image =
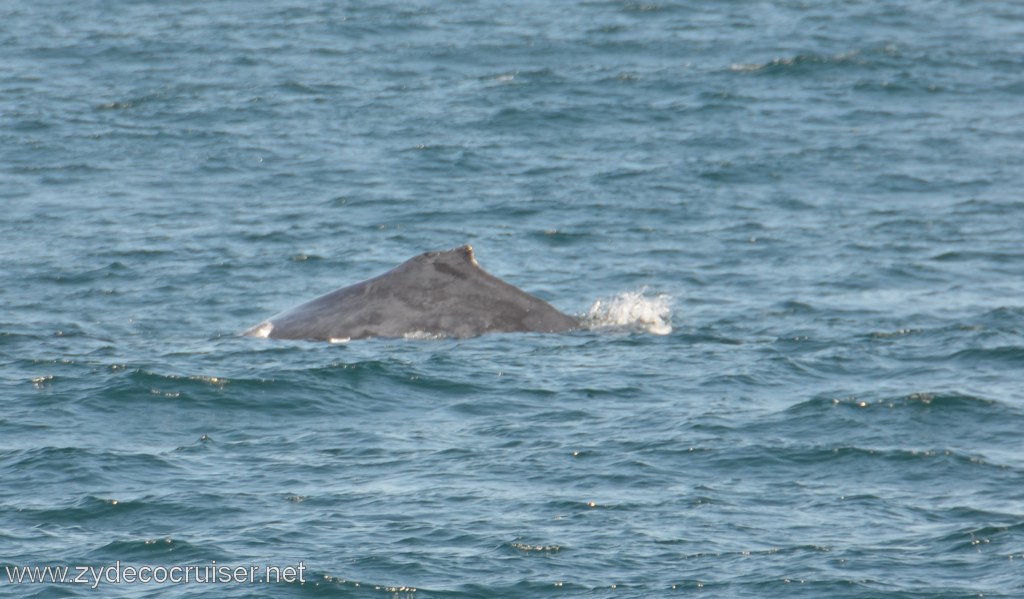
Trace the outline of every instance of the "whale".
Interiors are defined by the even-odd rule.
[[[451,337],[463,339],[490,333],[532,332],[541,333],[566,332],[580,327],[580,321],[558,310],[548,303],[497,278],[480,268],[470,244],[448,250],[426,252],[412,258],[379,276],[335,290],[279,313],[245,331],[245,335],[277,339],[343,341],[370,338],[428,338]]]

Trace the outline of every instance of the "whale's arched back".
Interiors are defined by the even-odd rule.
[[[491,332],[556,332],[578,328],[579,322],[543,301],[487,273],[477,263],[471,247],[466,245],[449,251],[423,253],[377,277],[331,292],[278,314],[245,332],[250,335],[283,339],[333,340],[424,335],[464,338]]]

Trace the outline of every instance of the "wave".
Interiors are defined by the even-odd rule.
[[[834,397],[820,396],[791,406],[785,410],[788,419],[795,415],[814,414],[836,407],[864,409],[873,407],[923,409],[956,413],[983,413],[991,409],[1013,411],[1011,407],[997,400],[958,392],[933,392],[921,391],[900,396],[882,397],[861,397],[854,395],[843,397]]]
[[[858,67],[868,67],[872,66],[868,60],[862,57],[858,51],[853,51],[832,56],[827,56],[815,54],[801,54],[784,57],[776,57],[766,62],[758,63],[734,63],[729,68],[730,72],[743,73],[770,72],[792,72],[801,68],[809,68],[823,66],[835,66],[852,65]]]
[[[667,335],[672,333],[670,296],[666,294],[646,296],[646,287],[639,290],[622,292],[608,299],[598,298],[580,318],[587,329],[615,329],[629,331],[644,332],[656,335]]]

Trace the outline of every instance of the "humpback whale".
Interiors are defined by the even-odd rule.
[[[246,331],[247,335],[280,339],[347,340],[375,337],[440,336],[466,338],[492,332],[560,332],[580,327],[578,320],[557,310],[549,304],[489,274],[478,265],[471,246],[466,245],[447,251],[427,252],[412,258],[380,276],[333,291],[280,313]]]

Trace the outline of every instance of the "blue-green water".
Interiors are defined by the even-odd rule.
[[[1024,107],[1024,6],[1011,1],[773,2],[138,2],[0,2],[0,594],[29,597],[647,597],[674,594],[722,597],[1017,597],[1024,593]],[[471,243],[488,271],[574,314],[627,291],[671,295],[672,333],[658,336],[627,327],[553,335],[492,335],[469,340],[376,340],[337,344],[252,339],[236,334],[282,309],[381,272],[422,251]],[[2,570],[19,566],[204,565],[304,566],[305,584],[11,584]]]

